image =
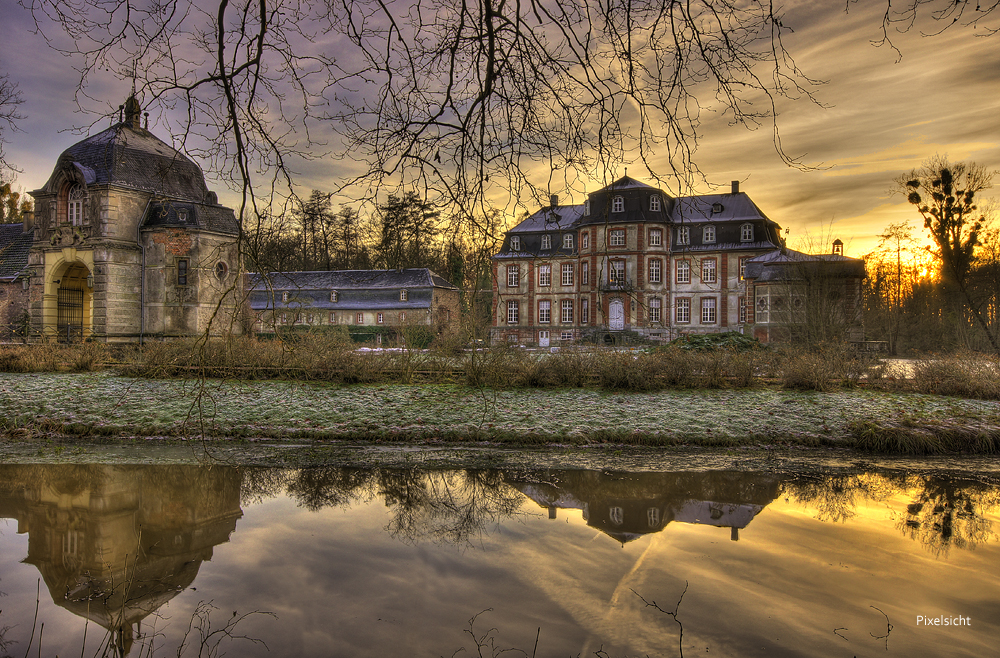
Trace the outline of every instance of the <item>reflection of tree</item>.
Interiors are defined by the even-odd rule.
[[[503,472],[496,471],[426,471],[415,469],[366,469],[327,467],[299,471],[288,480],[287,493],[308,509],[317,510],[327,507],[341,507],[381,497],[391,514],[386,530],[394,537],[407,541],[426,539],[456,543],[464,543],[516,513],[523,500],[518,492],[505,483]]]
[[[923,480],[907,510],[907,516],[896,525],[904,535],[921,543],[936,556],[946,555],[952,546],[972,549],[996,537],[991,521],[984,516],[985,512],[995,509],[1000,505],[1000,491],[995,487],[981,482],[946,479],[935,476],[929,476]]]
[[[996,538],[992,523],[985,514],[1000,507],[1000,489],[992,482],[948,477],[943,475],[922,475],[866,472],[857,474],[813,475],[797,475],[784,484],[786,494],[815,508],[817,520],[843,522],[853,518],[858,504],[867,501],[884,501],[895,495],[907,494],[912,502],[907,505],[906,515],[895,526],[908,538],[918,541],[935,555],[946,555],[952,546],[970,549]]]
[[[250,467],[242,469],[241,503],[245,505],[262,503],[268,499],[281,495],[287,488],[294,472],[281,469],[258,467]]]

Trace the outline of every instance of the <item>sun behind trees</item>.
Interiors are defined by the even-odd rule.
[[[909,224],[893,224],[885,230],[878,250],[868,255],[869,273],[869,331],[876,331],[889,342],[891,352],[896,353],[900,346],[909,349],[936,349],[947,348],[1000,350],[1000,231],[995,224],[997,219],[977,205],[978,194],[991,187],[995,173],[973,162],[950,163],[946,156],[934,156],[915,169],[896,179],[894,188],[916,207],[935,246],[920,253]],[[929,276],[931,267],[938,276]]]

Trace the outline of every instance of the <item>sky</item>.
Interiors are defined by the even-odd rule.
[[[890,33],[897,49],[872,44],[881,37],[879,5],[793,0],[784,4],[787,46],[806,75],[825,82],[814,90],[820,105],[801,100],[780,102],[777,122],[785,152],[800,159],[805,168],[788,167],[775,152],[770,124],[753,131],[729,125],[725,118],[708,116],[702,125],[696,161],[709,183],[726,192],[734,179],[765,213],[788,230],[789,246],[823,252],[835,237],[845,241],[847,255],[860,256],[876,248],[880,235],[890,223],[910,221],[917,236],[927,238],[916,211],[899,195],[889,193],[895,179],[938,153],[955,160],[974,161],[992,170],[1000,169],[1000,36],[984,37],[960,25],[934,37],[921,35],[930,25],[919,24],[906,33]],[[15,185],[28,192],[44,185],[59,154],[84,136],[72,128],[89,125],[94,118],[79,113],[73,97],[77,78],[71,61],[52,50],[34,33],[26,11],[7,2],[0,26],[0,69],[17,82],[24,96],[18,132],[8,135],[7,159],[21,169]],[[326,158],[301,167],[302,189],[333,189],[349,164]],[[90,79],[86,94],[116,107],[129,90],[119,81],[97,77]],[[225,204],[236,205],[218,182],[210,183]],[[636,165],[629,174],[641,180],[643,171]],[[163,138],[167,133],[151,123],[152,131]],[[712,192],[708,183],[696,191]],[[107,121],[96,124],[95,131],[106,127]]]

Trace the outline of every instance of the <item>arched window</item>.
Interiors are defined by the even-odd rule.
[[[86,193],[82,185],[76,184],[69,191],[67,199],[67,221],[74,226],[79,226],[83,224],[84,201],[86,197]]]
[[[612,203],[612,212],[617,213],[624,212],[625,208],[624,197],[619,195],[614,197]]]
[[[584,212],[585,216],[589,216],[591,213],[591,203],[589,198],[585,201],[584,208]]]

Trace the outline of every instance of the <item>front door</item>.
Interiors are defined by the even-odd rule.
[[[609,304],[609,329],[614,331],[619,330],[623,330],[625,322],[624,315],[624,305],[621,299],[616,298],[611,300]]]
[[[57,326],[59,339],[69,341],[82,337],[83,326],[84,294],[82,289],[68,289],[60,286],[57,293]]]
[[[538,342],[540,347],[549,347],[550,341],[550,331],[538,331]]]

